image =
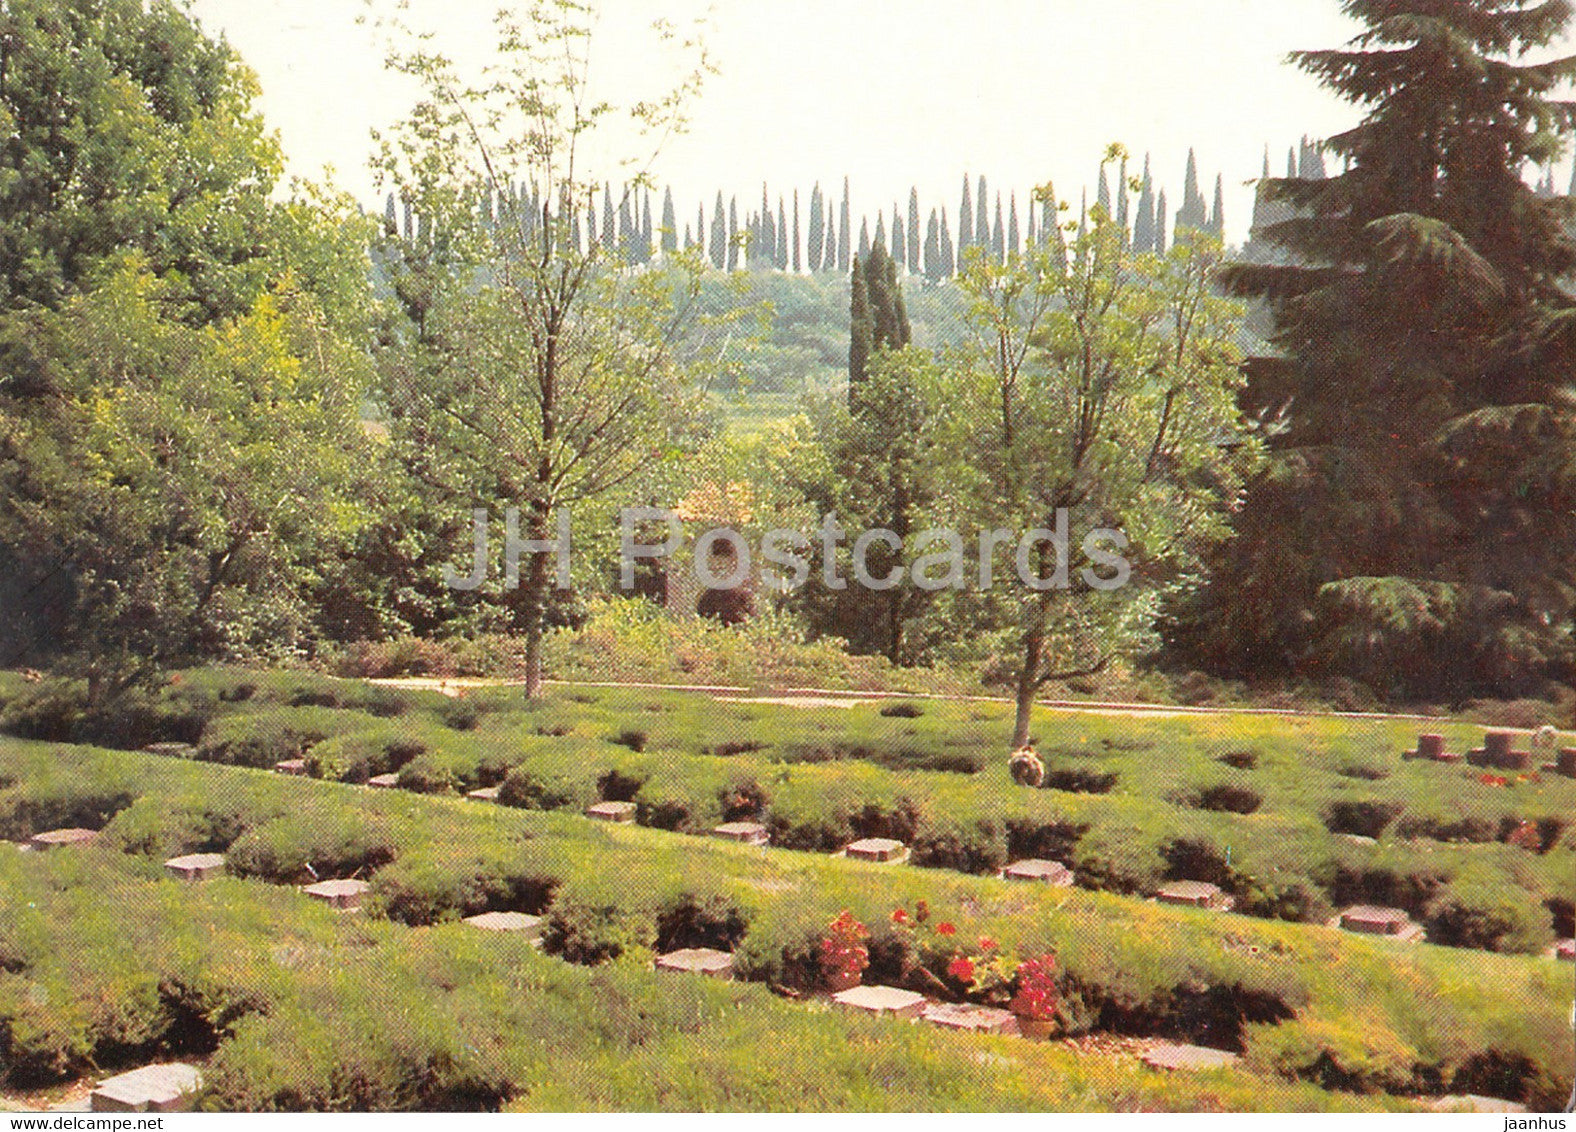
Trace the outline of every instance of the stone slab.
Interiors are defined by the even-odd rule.
[[[1237,1065],[1241,1059],[1238,1054],[1206,1047],[1161,1042],[1155,1044],[1139,1056],[1141,1061],[1152,1068],[1171,1071],[1191,1071],[1227,1068]]]
[[[1005,1010],[968,1004],[950,1004],[936,1003],[928,1005],[922,1012],[923,1021],[946,1029],[996,1034],[1012,1034],[1017,1032],[1017,1018],[1010,1012]]]
[[[1232,901],[1218,886],[1211,883],[1195,881],[1176,881],[1163,886],[1157,893],[1157,900],[1161,903],[1176,906],[1221,910],[1230,907]]]
[[[187,881],[201,881],[223,873],[225,869],[225,859],[221,854],[193,854],[172,858],[164,862],[164,868],[174,876]]]
[[[871,1014],[913,1019],[921,1016],[928,1002],[923,995],[897,988],[884,986],[860,986],[832,995],[833,1000],[838,1006]]]
[[[659,956],[655,962],[656,969],[660,971],[695,974],[724,979],[732,978],[733,956],[729,953],[711,949],[699,948],[679,950]]]
[[[277,773],[289,776],[306,776],[308,771],[307,764],[304,759],[294,759],[277,762],[273,769]]]
[[[633,802],[601,802],[588,807],[585,812],[586,816],[596,820],[622,824],[635,823],[638,808]]]
[[[1002,875],[1005,879],[1044,883],[1057,887],[1067,887],[1073,885],[1075,878],[1073,872],[1066,866],[1059,862],[1041,859],[1026,859],[1011,863],[1003,870]]]
[[[1412,941],[1421,939],[1425,933],[1422,926],[1414,922],[1404,910],[1363,905],[1346,908],[1332,921],[1332,925],[1344,930],[1360,934]]]
[[[67,828],[38,833],[31,838],[28,843],[33,850],[41,852],[60,847],[91,843],[98,836],[96,831],[79,828]]]
[[[370,889],[370,884],[364,880],[354,879],[338,879],[320,882],[303,888],[302,892],[313,898],[324,902],[337,909],[344,910],[353,910],[359,908],[362,896]]]
[[[159,742],[144,747],[142,751],[166,757],[185,758],[194,758],[197,753],[197,748],[192,744],[177,742]]]
[[[713,836],[750,845],[765,845],[769,842],[770,836],[767,827],[759,823],[742,821],[722,824],[712,830]]]
[[[498,802],[500,795],[500,787],[495,786],[478,789],[470,792],[465,796],[471,800],[487,802]]]
[[[907,859],[908,848],[901,842],[895,840],[880,838],[866,838],[848,845],[843,852],[847,858],[882,863],[896,863]]]
[[[397,789],[399,778],[398,774],[385,774],[372,777],[367,780],[367,786],[373,789]]]
[[[544,921],[542,917],[517,912],[496,911],[478,914],[464,919],[462,923],[478,929],[497,932],[522,933],[526,938],[539,939],[542,934]]]
[[[195,1067],[182,1063],[167,1063],[148,1066],[103,1080],[90,1095],[90,1112],[177,1112],[185,1109],[201,1086],[201,1075]]]

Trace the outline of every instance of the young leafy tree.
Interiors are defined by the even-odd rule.
[[[961,277],[970,305],[973,351],[959,375],[958,451],[970,454],[975,524],[982,532],[1068,532],[1062,551],[1048,537],[1031,545],[1018,564],[1010,551],[994,556],[991,585],[981,587],[1005,656],[996,674],[1013,686],[1017,707],[1012,748],[1029,745],[1033,699],[1047,682],[1100,671],[1147,640],[1157,600],[1195,564],[1197,550],[1223,531],[1222,513],[1236,492],[1237,461],[1220,441],[1238,422],[1237,309],[1213,293],[1218,247],[1201,237],[1183,242],[1163,261],[1135,255],[1110,214],[1097,204],[1066,265],[1045,246],[1002,266],[974,257]],[[1121,532],[1116,540],[1096,535],[1100,530]]]
[[[656,269],[622,272],[606,247],[578,250],[566,239],[572,223],[599,186],[583,166],[584,148],[612,110],[587,98],[585,80],[590,15],[576,0],[558,0],[496,14],[497,50],[484,74],[467,79],[395,19],[392,65],[421,84],[426,96],[383,149],[382,170],[463,241],[474,267],[453,273],[436,309],[443,363],[418,373],[395,373],[389,393],[410,428],[444,460],[438,470],[455,508],[521,508],[518,537],[529,542],[518,581],[519,627],[526,644],[526,694],[535,697],[541,690],[544,613],[550,590],[564,587],[550,545],[560,537],[559,516],[574,509],[607,506],[609,497],[669,462],[691,410],[691,344],[682,331],[700,291],[703,267],[696,257],[678,257]],[[540,220],[528,227],[520,217],[487,231],[474,224],[476,193],[518,177],[541,187],[545,206]],[[630,116],[646,138],[659,139],[678,127],[708,68],[704,54],[665,96],[639,103]]]
[[[1576,77],[1576,59],[1524,63],[1560,40],[1573,15],[1566,0],[1348,0],[1343,8],[1366,29],[1342,49],[1299,52],[1292,58],[1321,83],[1365,110],[1361,123],[1323,144],[1347,164],[1335,177],[1270,180],[1263,195],[1288,213],[1259,234],[1283,253],[1271,262],[1237,264],[1224,275],[1234,292],[1270,302],[1278,355],[1252,362],[1248,402],[1255,413],[1284,416],[1267,468],[1254,484],[1203,599],[1173,636],[1186,654],[1224,672],[1345,674],[1395,696],[1449,698],[1521,694],[1573,671],[1572,611],[1576,598],[1576,401],[1576,307],[1565,284],[1576,264],[1569,199],[1540,199],[1521,176],[1526,164],[1551,165],[1576,121],[1576,108],[1549,93]]]

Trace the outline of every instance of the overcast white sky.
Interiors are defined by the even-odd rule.
[[[714,0],[707,42],[720,69],[693,110],[691,133],[665,149],[654,174],[676,190],[681,225],[720,189],[739,196],[741,210],[759,202],[763,179],[776,195],[851,182],[856,213],[906,203],[910,185],[918,186],[924,210],[944,202],[956,217],[963,173],[986,175],[993,189],[1017,189],[1021,206],[1030,187],[1050,179],[1075,205],[1081,187],[1092,182],[1105,144],[1119,140],[1139,156],[1149,151],[1173,212],[1180,203],[1187,150],[1196,146],[1207,198],[1216,172],[1225,173],[1228,239],[1244,238],[1266,143],[1277,173],[1299,137],[1330,135],[1356,122],[1357,114],[1283,60],[1290,49],[1336,47],[1356,30],[1331,0]],[[339,183],[372,201],[368,130],[391,123],[411,101],[409,90],[383,72],[373,33],[356,22],[363,0],[194,0],[193,11],[210,31],[222,31],[262,79],[264,114],[281,135],[293,172],[314,177],[332,163]],[[657,92],[672,72],[657,67],[645,29],[659,15],[683,21],[707,9],[696,0],[602,0],[595,75],[620,102]],[[439,29],[452,55],[480,61],[495,0],[412,0],[414,22]]]

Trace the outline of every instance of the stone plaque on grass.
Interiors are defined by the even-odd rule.
[[[372,777],[367,780],[368,787],[375,789],[397,789],[399,778],[398,774],[385,774]]]
[[[500,788],[496,786],[478,789],[470,792],[465,796],[472,800],[486,802],[498,802],[500,794]]]
[[[1412,921],[1408,913],[1401,909],[1363,905],[1348,908],[1341,912],[1336,922],[1340,928],[1356,933],[1414,940],[1420,938],[1423,933],[1421,926]]]
[[[463,923],[478,929],[497,932],[522,933],[526,938],[540,939],[543,928],[543,917],[518,912],[502,911],[492,911],[464,918]]]
[[[586,815],[594,820],[623,824],[635,823],[638,808],[633,802],[601,802],[587,808]]]
[[[149,1066],[105,1079],[90,1095],[90,1112],[176,1112],[185,1110],[201,1085],[201,1075],[195,1067],[182,1063],[168,1063]]]
[[[1140,1055],[1140,1059],[1151,1068],[1172,1071],[1206,1070],[1231,1067],[1239,1063],[1241,1059],[1237,1054],[1207,1047],[1162,1042],[1155,1044]]]
[[[1067,887],[1073,885],[1075,878],[1071,870],[1059,862],[1040,859],[1026,859],[1009,864],[1001,873],[1005,879],[1045,883],[1057,887]]]
[[[304,759],[294,759],[277,762],[274,766],[274,772],[288,776],[306,776],[308,771],[307,764]]]
[[[766,845],[769,841],[769,832],[766,826],[756,822],[741,821],[727,823],[715,827],[712,832],[717,837],[750,845]]]
[[[885,1015],[911,1019],[920,1017],[929,1001],[923,995],[898,988],[883,986],[859,986],[833,995],[833,1001],[841,1007],[877,1015]]]
[[[1011,1012],[1002,1009],[966,1004],[935,1003],[926,1006],[921,1015],[924,1021],[946,1029],[997,1034],[1010,1034],[1017,1032],[1017,1019]]]
[[[733,957],[730,953],[704,948],[679,950],[659,956],[655,963],[656,969],[661,971],[696,974],[725,979],[731,978],[733,970]]]
[[[905,860],[909,851],[903,843],[895,840],[880,838],[868,838],[849,844],[843,852],[850,859],[884,863],[896,863]]]
[[[1176,881],[1163,886],[1157,893],[1158,902],[1170,905],[1217,910],[1229,908],[1233,902],[1217,885],[1196,881]]]
[[[164,866],[174,877],[189,881],[201,881],[223,873],[225,868],[225,858],[219,854],[193,854],[173,858],[165,861]]]
[[[67,828],[38,833],[29,840],[30,847],[36,851],[45,851],[61,847],[86,844],[91,842],[98,836],[95,831],[79,828]]]
[[[1419,738],[1415,757],[1434,761],[1438,761],[1445,752],[1445,741],[1443,736],[1438,734],[1421,734]]]
[[[367,881],[356,879],[339,879],[320,882],[303,888],[305,894],[340,910],[354,910],[359,908],[363,895],[371,888]]]

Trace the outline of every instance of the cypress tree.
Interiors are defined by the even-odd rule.
[[[601,230],[601,242],[604,248],[610,250],[616,246],[617,240],[617,219],[613,206],[609,187],[605,185],[601,214],[602,225]]]
[[[1576,369],[1576,302],[1561,286],[1576,267],[1571,201],[1540,199],[1521,177],[1524,166],[1548,163],[1576,122],[1576,107],[1548,96],[1576,79],[1576,58],[1526,64],[1562,38],[1571,17],[1570,4],[1467,0],[1366,0],[1346,6],[1368,28],[1344,49],[1293,53],[1295,63],[1363,111],[1361,123],[1324,143],[1346,166],[1329,179],[1285,178],[1265,185],[1265,196],[1293,214],[1263,233],[1285,253],[1282,263],[1233,263],[1222,274],[1230,291],[1271,305],[1276,355],[1251,360],[1244,404],[1260,411],[1289,406],[1201,600],[1173,633],[1173,643],[1218,671],[1343,674],[1392,695],[1454,701],[1483,694],[1508,699],[1571,672],[1573,608],[1576,604],[1576,412],[1564,391]]]
[[[415,237],[413,210],[409,200],[404,200],[403,205],[403,223],[404,239],[408,242],[414,241]]]
[[[950,279],[956,274],[957,261],[953,243],[948,227],[947,215],[943,209],[940,216],[940,259],[941,275],[943,279]]]
[[[1178,233],[1186,227],[1200,232],[1207,231],[1209,222],[1208,207],[1199,188],[1196,157],[1194,151],[1190,149],[1188,157],[1184,188],[1184,198],[1182,206],[1177,215],[1174,228]]]
[[[904,224],[895,202],[892,233],[892,257],[896,264],[900,265],[907,271],[908,255]]]
[[[386,201],[384,219],[385,234],[391,237],[396,237],[399,233],[398,214],[394,195],[391,191],[387,196]]]
[[[664,254],[672,254],[678,251],[678,238],[676,214],[671,189],[665,187],[662,211],[661,228],[661,246]],[[686,247],[689,241],[686,233]]]
[[[868,261],[871,244],[867,218],[862,217],[861,221],[859,241],[859,257]]]
[[[740,247],[737,202],[737,197],[731,197],[729,203],[726,236],[726,263],[728,271],[734,271],[740,269]]]
[[[1112,216],[1112,200],[1105,168],[1103,164],[1100,169],[1097,194],[1097,206],[1108,216]]]
[[[1169,218],[1169,214],[1165,190],[1161,189],[1158,194],[1157,200],[1155,222],[1155,242],[1154,249],[1157,254],[1164,255],[1168,249],[1168,245],[1166,224]]]
[[[637,235],[638,227],[633,216],[633,205],[629,191],[627,189],[621,198],[618,209],[618,242],[622,257],[626,263],[638,263]]]
[[[1209,231],[1217,238],[1224,239],[1224,208],[1223,175],[1217,175],[1214,197],[1214,201],[1209,223]]]
[[[1130,209],[1126,170],[1127,160],[1125,156],[1121,159],[1119,166],[1115,217],[1124,241],[1128,240],[1131,234],[1130,221]]]
[[[854,258],[851,272],[850,341],[848,372],[848,398],[851,409],[858,404],[858,387],[866,379],[869,359],[873,348],[875,329],[871,307],[868,283],[860,258]]]
[[[1156,206],[1151,175],[1149,156],[1146,153],[1133,232],[1133,248],[1140,255],[1155,252],[1155,214]]]
[[[797,187],[793,191],[792,238],[792,270],[795,275],[803,273],[801,220],[799,194]]]
[[[906,244],[907,250],[906,265],[910,274],[918,274],[920,270],[920,242],[921,236],[919,202],[916,187],[911,187],[908,208],[908,220],[906,236]]]
[[[1040,240],[1038,225],[1038,212],[1031,201],[1027,209],[1027,222],[1025,236],[1025,245],[1029,250],[1038,247]]]
[[[927,223],[923,254],[924,274],[931,284],[939,283],[945,276],[942,267],[939,224],[936,211],[932,208]]]
[[[959,215],[959,227],[957,245],[958,254],[960,258],[974,242],[973,228],[974,218],[971,191],[971,178],[965,173]]]
[[[1005,231],[1001,196],[998,191],[995,198],[994,221],[991,237],[991,249],[992,261],[996,264],[1002,264],[1005,260]]]
[[[806,250],[809,270],[813,273],[821,269],[823,260],[823,243],[826,232],[823,211],[823,196],[817,181],[810,194]]]
[[[774,266],[779,270],[786,271],[788,267],[789,256],[788,245],[788,232],[783,198],[779,195],[777,219],[774,231]],[[797,250],[795,246],[794,254],[797,259]]]
[[[832,205],[830,200],[827,204],[825,223],[826,231],[822,270],[827,271],[835,271],[837,255],[836,250],[838,240],[836,223]]]
[[[974,242],[976,246],[987,245],[991,238],[988,209],[987,181],[984,175],[979,175],[975,200],[975,217]],[[961,266],[962,259],[960,254],[959,262]]]
[[[838,270],[845,272],[849,270],[851,253],[851,209],[848,177],[844,176],[843,191],[838,223]]]
[[[760,229],[760,246],[758,254],[763,262],[768,266],[774,265],[777,257],[776,245],[777,239],[777,230],[769,200],[767,185],[763,181]]]
[[[714,267],[724,271],[728,266],[728,222],[722,195],[720,190],[717,194],[710,236],[709,257]]]
[[[1017,257],[1020,252],[1020,228],[1015,191],[1010,194],[1010,211],[1007,231],[1006,252],[1009,257]]]

